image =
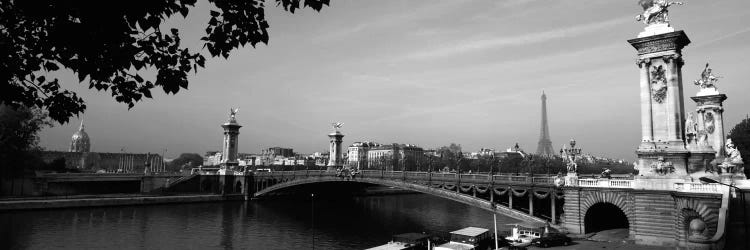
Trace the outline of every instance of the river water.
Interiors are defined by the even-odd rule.
[[[86,208],[4,212],[0,213],[0,249],[52,249],[56,248],[79,249],[312,249],[314,244],[315,249],[362,249],[386,243],[393,234],[412,232],[447,232],[470,226],[492,228],[492,214],[484,210],[448,200],[422,194],[404,194],[400,195],[326,198],[310,199],[277,199],[228,202]],[[516,221],[511,218],[498,216],[498,227]]]

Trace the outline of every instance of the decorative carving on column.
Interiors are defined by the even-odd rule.
[[[715,129],[715,121],[713,113],[709,112],[705,112],[707,113],[704,113],[704,127],[707,133],[709,134],[713,134]]]
[[[667,82],[665,74],[665,70],[663,66],[659,65],[660,66],[653,66],[651,73],[651,79],[650,83],[651,83],[652,96],[654,100],[658,103],[662,103],[666,97],[667,91]]]
[[[651,169],[649,170],[653,173],[663,176],[674,172],[674,167],[672,162],[666,161],[665,161],[664,157],[660,156],[657,161],[656,161],[651,164]]]

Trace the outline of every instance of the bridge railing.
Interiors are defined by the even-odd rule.
[[[578,186],[589,187],[603,187],[624,188],[633,188],[633,180],[615,179],[578,179]]]
[[[554,178],[548,177],[533,177],[532,180],[533,183],[538,184],[551,184],[554,182]]]
[[[707,193],[720,193],[721,191],[720,186],[721,185],[717,184],[687,183],[675,183],[674,185],[674,189],[678,191],[686,192]]]
[[[483,175],[477,174],[463,174],[461,175],[461,179],[462,181],[477,182],[489,182],[491,176],[482,174]]]
[[[429,173],[425,172],[407,172],[406,175],[406,179],[409,180],[427,180],[429,177]]]
[[[431,173],[431,178],[432,180],[443,181],[455,181],[457,178],[456,174],[452,173]]]

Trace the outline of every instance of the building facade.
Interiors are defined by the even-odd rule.
[[[91,152],[91,139],[85,131],[82,121],[79,129],[72,135],[70,146],[68,152],[58,151],[42,151],[40,156],[43,161],[48,164],[56,160],[64,160],[66,168],[90,172],[121,172],[132,173],[155,172],[166,172],[166,163],[161,155],[148,153],[132,153],[122,152],[118,153],[102,152]]]
[[[419,171],[428,161],[424,149],[418,146],[410,144],[398,144],[394,143],[370,147],[367,153],[367,169],[391,171],[399,171],[403,170],[412,171]]]
[[[372,148],[380,146],[380,145],[374,142],[356,142],[348,147],[347,160],[347,166],[351,168],[360,169],[367,169],[368,157],[368,151]]]

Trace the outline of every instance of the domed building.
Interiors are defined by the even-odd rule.
[[[73,134],[70,146],[69,152],[79,152],[81,153],[90,152],[90,140],[88,135],[84,130],[84,125],[82,120],[78,131]]]
[[[64,159],[66,168],[76,169],[86,171],[95,171],[118,172],[132,173],[153,172],[161,172],[165,171],[165,163],[161,155],[156,154],[146,153],[135,153],[119,152],[115,153],[105,152],[91,152],[91,144],[89,135],[85,131],[83,120],[78,130],[72,135],[68,152],[54,151],[42,151],[42,158],[45,162],[50,163],[55,160],[60,159]]]

